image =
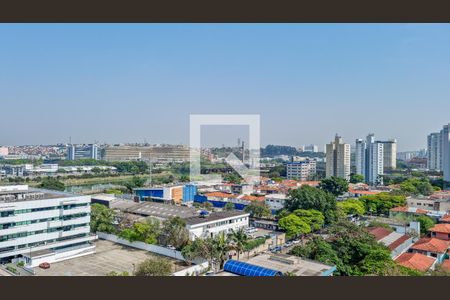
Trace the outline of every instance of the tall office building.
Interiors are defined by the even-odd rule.
[[[434,170],[438,171],[442,170],[441,148],[441,136],[440,132],[436,132],[428,135],[427,140],[427,168],[430,170]]]
[[[345,144],[340,136],[339,137],[336,133],[335,140],[326,145],[326,177],[340,177],[350,181],[350,144]]]
[[[305,145],[302,147],[302,151],[305,152],[318,152],[318,146],[313,144],[309,144],[311,145]]]
[[[444,175],[444,180],[450,182],[450,133],[449,131],[450,127],[450,123],[448,124],[443,126],[443,128],[440,133],[441,137],[441,152],[442,164],[442,168]]]
[[[357,139],[355,143],[355,168],[356,174],[365,176],[365,160],[366,144],[364,140],[362,139]]]
[[[77,145],[71,144],[67,146],[67,160],[91,159],[99,160],[98,159],[98,147],[96,144],[82,145]]]
[[[383,145],[383,166],[384,170],[395,170],[396,168],[397,152],[397,143],[396,139],[390,139],[392,140],[384,141],[378,141],[378,143],[382,143]]]
[[[371,185],[375,185],[382,184],[382,177],[384,170],[384,144],[375,140],[374,134],[369,134],[365,141],[361,139],[356,139],[355,161],[356,169],[356,173],[364,176],[365,182]]]

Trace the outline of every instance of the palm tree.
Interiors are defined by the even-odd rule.
[[[229,240],[225,234],[226,233],[222,232],[214,238],[212,242],[213,242],[213,247],[217,256],[217,258],[219,262],[219,268],[222,269],[224,261],[226,260],[228,252],[229,252],[230,248]]]
[[[237,230],[238,231],[232,230],[231,235],[231,240],[233,243],[233,247],[237,252],[237,259],[239,260],[241,250],[242,252],[248,239],[248,237],[243,228],[241,228]]]

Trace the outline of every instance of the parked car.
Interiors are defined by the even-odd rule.
[[[171,250],[176,250],[176,248],[174,246],[170,245],[168,245],[167,248]]]
[[[280,246],[276,246],[278,247],[275,247],[270,251],[274,253],[277,252],[278,252],[282,250],[282,247]]]
[[[44,262],[44,263],[39,264],[39,267],[43,269],[49,269],[50,268],[50,264],[48,262]]]

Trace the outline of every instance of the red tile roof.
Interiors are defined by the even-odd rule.
[[[418,270],[424,272],[430,269],[434,263],[435,262],[435,258],[429,257],[425,255],[417,253],[404,253],[394,260],[398,263],[398,264],[408,268]]]
[[[450,223],[450,215],[448,214],[446,215],[444,215],[440,220],[440,222],[446,222]]]
[[[450,271],[450,259],[446,259],[446,261],[445,259],[441,265],[442,269],[449,271]]]
[[[393,230],[390,230],[386,228],[380,227],[374,227],[368,229],[369,233],[373,235],[378,242],[380,240],[387,236],[393,232]]]
[[[429,211],[418,208],[416,209],[414,208],[410,208],[406,206],[402,206],[404,207],[397,207],[390,209],[390,211],[399,212],[409,212],[417,214],[427,214],[428,212]]]
[[[410,239],[410,236],[406,235],[402,235],[399,239],[396,240],[387,247],[392,251],[394,250],[405,242],[409,239]]]
[[[355,194],[366,195],[373,195],[381,193],[381,191],[372,191],[362,190],[348,189],[349,193]]]
[[[440,253],[444,253],[448,250],[450,243],[450,242],[442,240],[435,238],[422,238],[412,245],[411,249],[413,249],[431,252]]]
[[[428,231],[434,232],[450,234],[450,224],[443,223],[441,224],[437,224]]]
[[[239,199],[250,201],[264,201],[265,199],[265,197],[263,196],[258,196],[248,195],[245,195]]]
[[[224,198],[236,198],[236,195],[228,193],[218,192],[209,192],[211,193],[207,193],[203,194],[207,197],[211,197]]]

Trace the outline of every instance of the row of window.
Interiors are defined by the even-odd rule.
[[[240,222],[247,219],[248,218],[239,218],[239,219],[223,221],[212,224],[206,225],[206,228],[212,228],[225,225],[228,224],[237,223],[235,222]]]
[[[88,203],[80,203],[80,204],[60,205],[59,206],[45,207],[29,209],[16,210],[6,211],[0,213],[0,217],[7,217],[14,216],[19,214],[36,212],[52,210],[59,209],[65,209],[63,210],[71,209],[79,207],[84,207],[88,206]]]
[[[86,223],[82,224],[78,224],[66,226],[57,227],[34,231],[23,232],[12,234],[0,236],[0,242],[8,241],[8,240],[25,237],[34,235],[39,234],[56,232],[61,231],[68,231],[81,227],[85,227],[90,225]]]
[[[88,213],[79,213],[77,214],[69,215],[53,217],[49,218],[41,219],[30,220],[18,222],[14,222],[2,224],[0,224],[0,230],[12,228],[17,226],[21,226],[39,223],[53,221],[66,221],[83,217],[91,215]]]
[[[40,246],[52,243],[65,241],[66,240],[75,239],[89,236],[89,234],[87,233],[81,233],[83,234],[79,234],[68,237],[64,237],[55,239],[51,239],[32,243],[13,246],[2,248],[0,248],[0,253],[12,251],[20,249],[37,247]]]

